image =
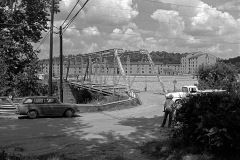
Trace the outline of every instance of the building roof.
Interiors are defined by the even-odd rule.
[[[202,54],[197,54],[190,57],[188,58],[190,59],[197,58],[207,53],[200,53]]]
[[[217,57],[208,53],[197,52],[195,53],[190,53],[193,55],[188,58],[190,59],[197,58],[203,55],[211,56],[212,57]]]

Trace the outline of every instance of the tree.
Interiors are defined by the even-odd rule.
[[[224,89],[228,91],[232,91],[236,90],[234,88],[238,82],[238,76],[237,71],[233,65],[231,65],[223,63],[216,63],[215,65],[207,66],[204,65],[200,66],[197,75],[198,73],[198,78],[199,88],[202,89]]]
[[[0,76],[1,76],[0,87],[1,95],[14,94],[17,96],[23,96],[27,95],[38,94],[37,92],[39,85],[37,82],[37,73],[39,69],[37,53],[40,52],[33,50],[32,44],[38,42],[42,37],[42,31],[47,31],[48,27],[47,23],[49,20],[49,9],[51,1],[45,0],[2,0],[0,3],[0,52],[1,66],[5,67],[1,69]],[[58,2],[56,0],[55,11],[58,12]]]

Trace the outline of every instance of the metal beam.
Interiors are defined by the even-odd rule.
[[[166,93],[165,87],[163,82],[160,77],[158,73],[158,71],[151,57],[149,52],[146,50],[140,50],[141,53],[146,54],[152,68],[153,68],[154,72],[155,73],[162,88],[164,93]]]
[[[118,50],[115,50],[114,54],[116,58],[120,71],[121,75],[122,74],[124,82],[127,87],[128,92],[130,92],[130,88],[128,84],[126,79],[126,75],[121,62],[120,58],[118,54]]]

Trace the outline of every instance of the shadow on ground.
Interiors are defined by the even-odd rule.
[[[101,123],[99,121],[100,126],[94,126],[83,119],[86,117],[77,116],[72,118],[56,117],[42,117],[35,119],[28,119],[27,117],[15,118],[1,118],[0,123],[0,131],[1,135],[0,144],[0,160],[3,156],[11,157],[8,159],[19,160],[73,160],[78,159],[85,160],[147,160],[151,158],[141,153],[140,147],[152,140],[167,139],[168,128],[159,128],[162,121],[163,117],[157,116],[149,118],[143,117],[133,117],[125,119],[118,118],[117,116],[110,116],[111,112],[109,115],[102,115],[107,119],[111,121],[113,126],[109,127],[105,124],[105,128],[102,128]],[[153,105],[158,104],[162,105],[164,97],[159,99],[159,95],[151,95],[144,99],[143,104]],[[94,132],[94,135],[91,139],[92,131],[97,127],[101,128],[101,132]],[[145,97],[149,93],[144,93],[141,97]],[[115,130],[114,126],[119,127],[117,131]],[[3,149],[6,153],[2,154]]]
[[[90,125],[81,121],[81,117],[66,118],[58,117],[44,117],[32,120],[27,119],[25,116],[20,119],[2,119],[0,124],[5,124],[0,126],[1,136],[0,144],[2,152],[4,150],[9,154],[8,157],[12,158],[17,157],[21,160],[31,159],[46,160],[46,159],[51,160],[58,158],[58,160],[85,159],[91,160],[92,159],[102,160],[109,159],[151,159],[142,154],[138,147],[151,140],[166,138],[168,131],[167,129],[159,129],[159,125],[162,121],[162,117],[156,117],[151,118],[131,118],[119,121],[117,125],[128,126],[134,128],[134,131],[127,135],[117,134],[113,131],[102,132],[97,134],[102,138],[87,139],[81,138],[90,133],[83,132],[82,129],[91,127]]]

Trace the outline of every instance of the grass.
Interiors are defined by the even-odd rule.
[[[155,140],[145,143],[143,146],[139,147],[142,153],[143,154],[148,155],[150,159],[166,160],[164,159],[173,160],[209,160],[213,159],[213,156],[210,155],[199,150],[193,146],[188,146],[188,147],[181,145],[184,144],[180,141],[178,141],[171,139],[167,138],[169,139],[158,140],[160,141]]]

